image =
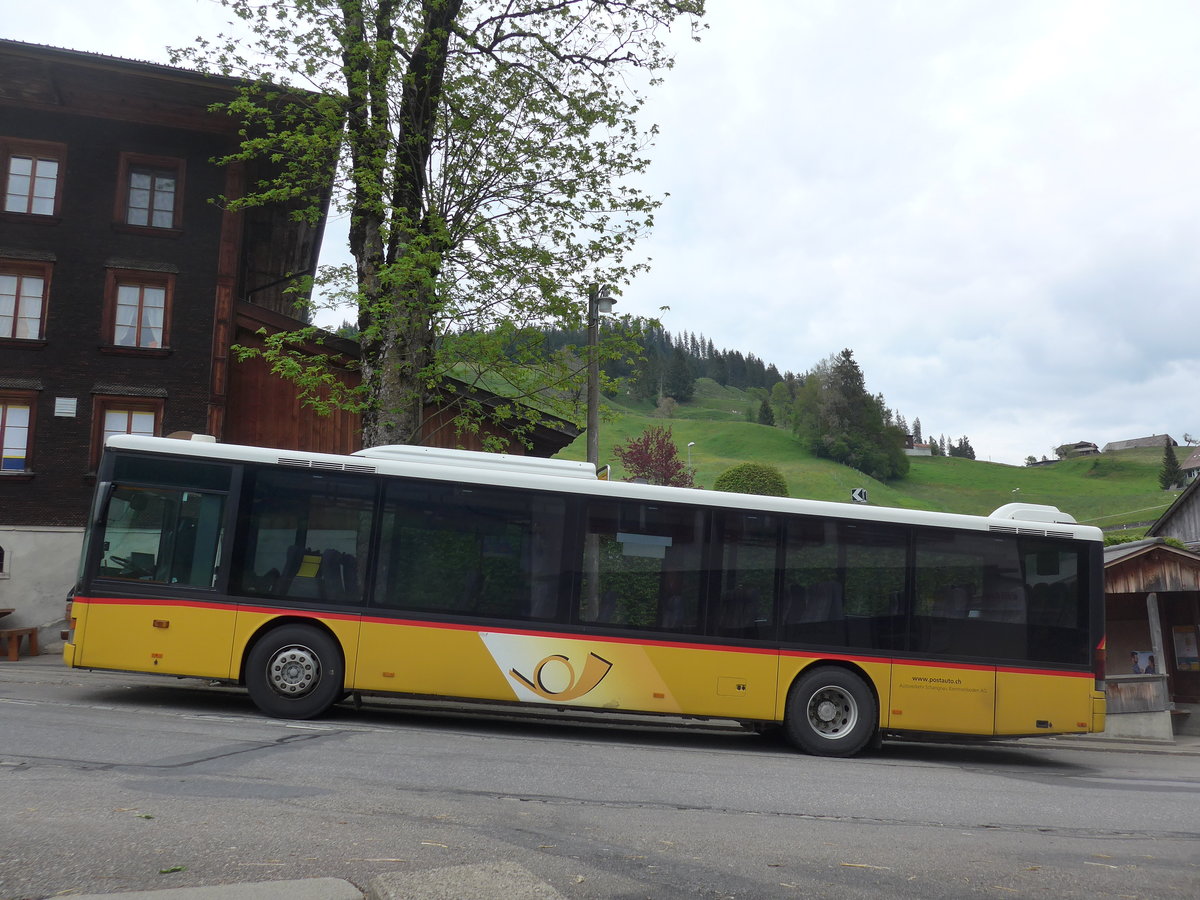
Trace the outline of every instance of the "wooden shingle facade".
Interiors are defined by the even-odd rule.
[[[239,145],[237,122],[208,108],[235,95],[237,83],[162,66],[0,40],[0,174],[5,190],[0,222],[0,425],[3,429],[4,462],[0,477],[0,525],[81,526],[92,490],[91,477],[105,436],[118,431],[163,434],[180,431],[224,433],[235,298],[250,295],[265,307],[285,308],[289,274],[313,270],[322,230],[271,210],[231,213],[212,201],[219,196],[236,196],[257,173],[243,164],[220,167],[211,162]],[[246,252],[251,234],[256,252]]]
[[[1200,550],[1200,479],[1192,479],[1188,485],[1175,499],[1165,512],[1147,530],[1147,537],[1172,538],[1180,541],[1190,548]]]

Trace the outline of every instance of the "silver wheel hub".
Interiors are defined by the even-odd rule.
[[[832,740],[845,738],[853,729],[858,719],[858,708],[854,697],[842,688],[834,686],[828,686],[815,691],[812,695],[808,704],[808,719],[813,732],[824,738]]]
[[[819,720],[826,723],[834,721],[838,711],[836,706],[827,700],[818,704],[816,714]]]
[[[274,691],[282,696],[295,697],[308,693],[315,687],[320,677],[320,668],[317,656],[308,648],[297,644],[279,650],[270,660],[267,667],[267,680]]]

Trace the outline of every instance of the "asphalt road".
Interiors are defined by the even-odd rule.
[[[196,681],[70,671],[44,658],[0,668],[0,899],[319,877],[343,878],[363,888],[377,874],[496,862],[517,863],[569,898],[955,898],[972,897],[1189,898],[1200,896],[1200,757],[1033,744],[949,745],[894,743],[850,761],[799,756],[781,743],[735,729],[628,726],[564,715],[530,718],[369,699],[360,711],[346,705],[319,722],[293,723],[261,718],[241,692]]]

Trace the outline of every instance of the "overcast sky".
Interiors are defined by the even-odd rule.
[[[699,45],[679,37],[676,67],[652,96],[647,111],[661,128],[649,187],[671,194],[644,246],[654,265],[621,299],[617,311],[650,314],[665,304],[668,330],[694,332],[798,374],[844,347],[852,348],[872,391],[930,436],[968,436],[979,458],[1015,464],[1071,441],[1106,442],[1154,434],[1200,433],[1196,396],[1200,367],[1193,322],[1200,310],[1200,4],[1193,0],[1004,0],[709,0],[708,29]],[[165,48],[218,29],[226,14],[211,0],[59,0],[6,8],[4,37],[166,63]]]

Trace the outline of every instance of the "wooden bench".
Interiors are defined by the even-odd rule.
[[[7,660],[12,661],[17,661],[19,657],[20,642],[22,637],[28,638],[29,655],[34,656],[39,654],[37,627],[18,628],[0,629],[0,644],[6,644],[7,650]]]

